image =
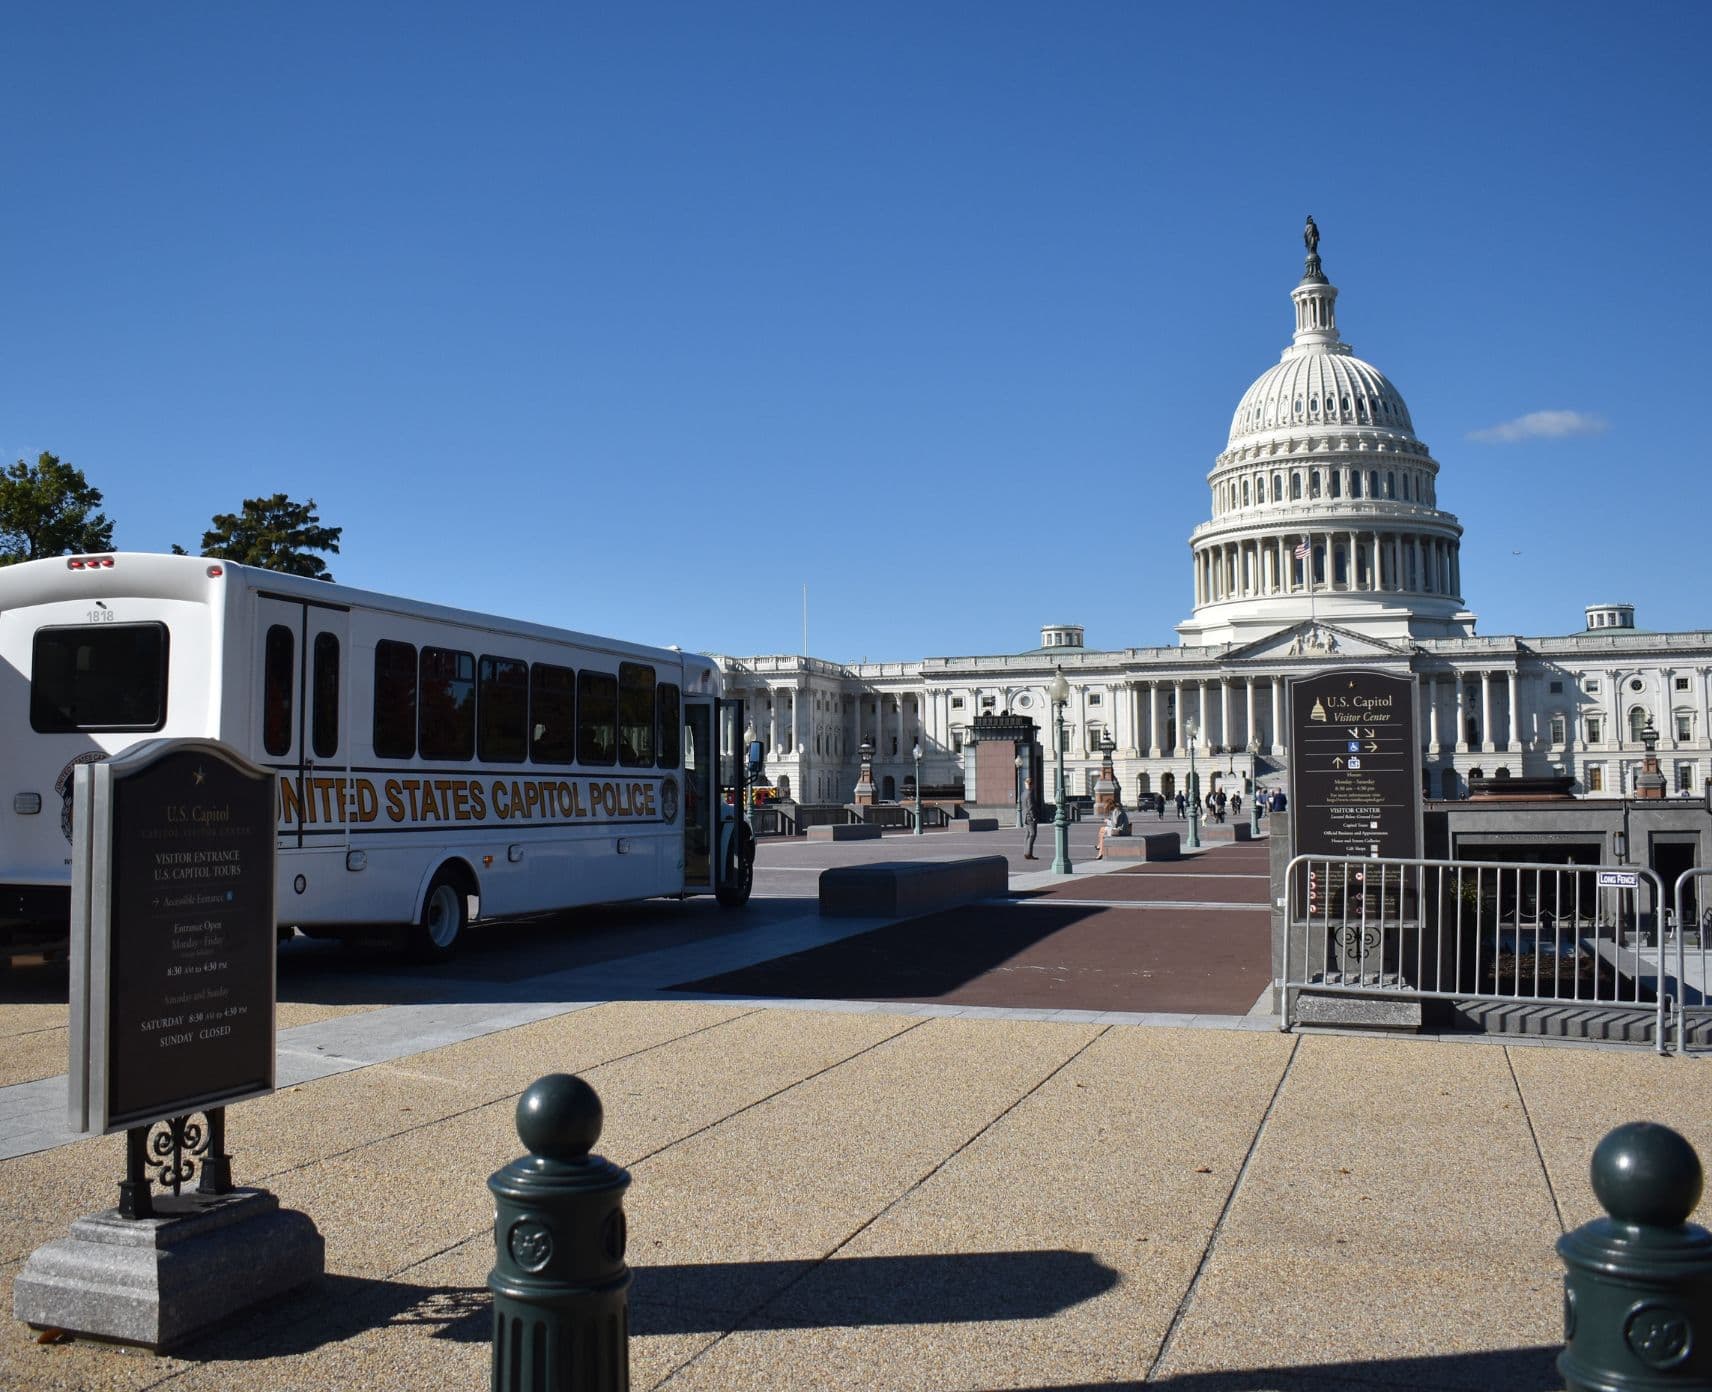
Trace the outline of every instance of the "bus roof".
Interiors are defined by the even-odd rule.
[[[577,645],[605,652],[718,671],[715,663],[703,655],[467,610],[206,557],[116,552],[85,556],[52,557],[0,567],[0,612],[86,596],[97,598],[134,595],[207,603],[212,587],[222,585],[337,606],[378,611]]]

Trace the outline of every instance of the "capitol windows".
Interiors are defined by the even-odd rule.
[[[1321,473],[1316,470],[1309,475],[1309,498],[1319,498],[1322,492]]]
[[[1342,471],[1334,470],[1329,473],[1329,493],[1331,497],[1336,498],[1341,496],[1341,485]]]
[[[1250,485],[1248,480],[1244,479],[1242,483],[1242,505],[1246,507],[1250,502]]]
[[[1693,739],[1693,713],[1688,711],[1676,711],[1674,715],[1675,738],[1679,741],[1688,741]]]
[[[1565,716],[1561,713],[1553,713],[1550,719],[1550,743],[1555,746],[1562,746],[1566,741],[1566,734],[1567,724]]]
[[[1683,676],[1678,676],[1673,678],[1673,690],[1680,692],[1686,692],[1690,690],[1690,678]]]
[[[1586,787],[1591,794],[1605,791],[1605,769],[1603,764],[1594,763],[1586,765]]]
[[[1379,485],[1379,473],[1375,470],[1368,473],[1368,496],[1372,498],[1377,498],[1380,496]]]
[[[1260,476],[1255,482],[1256,498],[1257,502],[1262,503],[1266,502],[1266,482],[1264,476]]]
[[[1591,745],[1603,743],[1603,724],[1602,717],[1598,715],[1588,715],[1586,719],[1586,742]]]
[[[1595,695],[1599,694],[1600,686],[1598,679],[1594,678],[1588,678],[1583,680],[1582,687],[1583,691],[1589,694]]]
[[[1638,705],[1631,708],[1628,713],[1628,720],[1629,738],[1633,741],[1638,742],[1642,740],[1644,731],[1648,723],[1648,715],[1644,707]]]
[[[1680,796],[1691,796],[1697,792],[1696,765],[1688,762],[1680,762],[1675,765],[1675,791]]]
[[[1394,499],[1396,495],[1396,488],[1395,473],[1392,471],[1388,471],[1386,477],[1385,497],[1388,499]]]
[[[1290,496],[1292,500],[1299,500],[1302,496],[1302,479],[1300,473],[1293,473],[1291,477],[1291,483]]]
[[[1352,471],[1350,477],[1350,498],[1355,499],[1361,497],[1361,476],[1359,471]]]

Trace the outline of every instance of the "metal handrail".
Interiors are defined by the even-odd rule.
[[[1678,993],[1676,1016],[1676,1053],[1683,1056],[1686,1052],[1686,1023],[1687,1007],[1684,998],[1687,989],[1685,940],[1687,919],[1685,912],[1684,889],[1691,880],[1712,877],[1712,867],[1694,867],[1682,873],[1677,879],[1673,888],[1674,931],[1676,939],[1676,956]],[[1704,1003],[1707,954],[1707,922],[1703,917],[1697,924],[1702,971],[1702,999]]]
[[[1633,945],[1629,970],[1623,964],[1626,917],[1636,939],[1646,936],[1647,918],[1639,902],[1643,887],[1651,886],[1651,925],[1657,944],[1655,1048],[1666,1053],[1669,944],[1663,885],[1655,871],[1639,867],[1528,862],[1345,857],[1299,853],[1286,866],[1278,1028],[1292,1028],[1292,988],[1422,998],[1584,1003],[1600,1002],[1600,962],[1615,976],[1614,1004],[1640,1005],[1644,942]],[[1465,989],[1465,940],[1476,953],[1466,965],[1477,974],[1487,926],[1492,929],[1493,990]],[[1327,978],[1335,951],[1342,981],[1309,980],[1316,946]],[[1504,991],[1497,967],[1505,952],[1507,936],[1515,973],[1513,990]],[[1298,926],[1303,930],[1301,982],[1292,978],[1292,939]],[[1571,933],[1571,993],[1560,990],[1566,930]],[[1589,949],[1593,962],[1592,995],[1582,993],[1580,955]],[[1541,979],[1542,932],[1552,933],[1550,982]],[[1522,964],[1529,931],[1533,934],[1533,980],[1525,984]],[[1413,980],[1406,982],[1406,931],[1414,933]],[[1620,899],[1608,918],[1603,895],[1635,894],[1631,908]],[[1626,975],[1634,982],[1633,1001],[1622,1001],[1621,980]],[[1601,874],[1630,878],[1627,885],[1598,884]],[[1387,959],[1395,956],[1397,983],[1385,982]],[[1587,876],[1595,876],[1590,903],[1582,903]],[[1446,923],[1447,890],[1454,905],[1454,920]],[[1679,913],[1677,980],[1682,981]],[[1463,887],[1473,880],[1473,908]],[[1601,940],[1610,933],[1609,956]]]

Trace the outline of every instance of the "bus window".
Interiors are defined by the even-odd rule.
[[[164,624],[144,624],[40,629],[34,635],[30,703],[31,728],[40,733],[79,730],[157,730],[165,726],[169,637]]]
[[[650,767],[654,766],[655,672],[651,666],[621,662],[619,682],[619,763],[626,767]]]
[[[469,760],[474,756],[475,712],[475,665],[472,653],[424,646],[420,656],[419,754],[425,760]]]
[[[612,765],[616,760],[617,680],[612,674],[584,670],[579,672],[577,693],[578,723],[577,749],[579,762],[594,765]]]
[[[575,676],[573,669],[547,664],[536,664],[530,670],[530,757],[533,762],[549,764],[569,764],[575,760],[575,728],[573,716]]]
[[[265,641],[263,691],[263,744],[268,755],[281,756],[289,753],[292,742],[294,671],[294,635],[285,625],[272,625],[268,630]]]
[[[658,765],[663,768],[677,768],[680,762],[681,738],[680,692],[678,685],[662,682],[658,687],[658,727],[660,742]]]
[[[484,656],[479,663],[478,702],[478,753],[483,762],[523,762],[527,747],[528,719],[528,667],[522,660]]]
[[[414,645],[390,640],[382,640],[376,643],[374,693],[374,752],[377,757],[407,759],[415,755],[417,716],[417,654]]]
[[[336,634],[323,631],[316,635],[313,648],[312,711],[312,745],[316,758],[332,758],[337,754],[339,742],[339,694],[340,644]]]

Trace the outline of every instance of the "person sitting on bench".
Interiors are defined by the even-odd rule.
[[[1127,836],[1130,831],[1130,822],[1126,812],[1121,805],[1116,805],[1098,830],[1095,859],[1103,858],[1104,845],[1108,836]]]

